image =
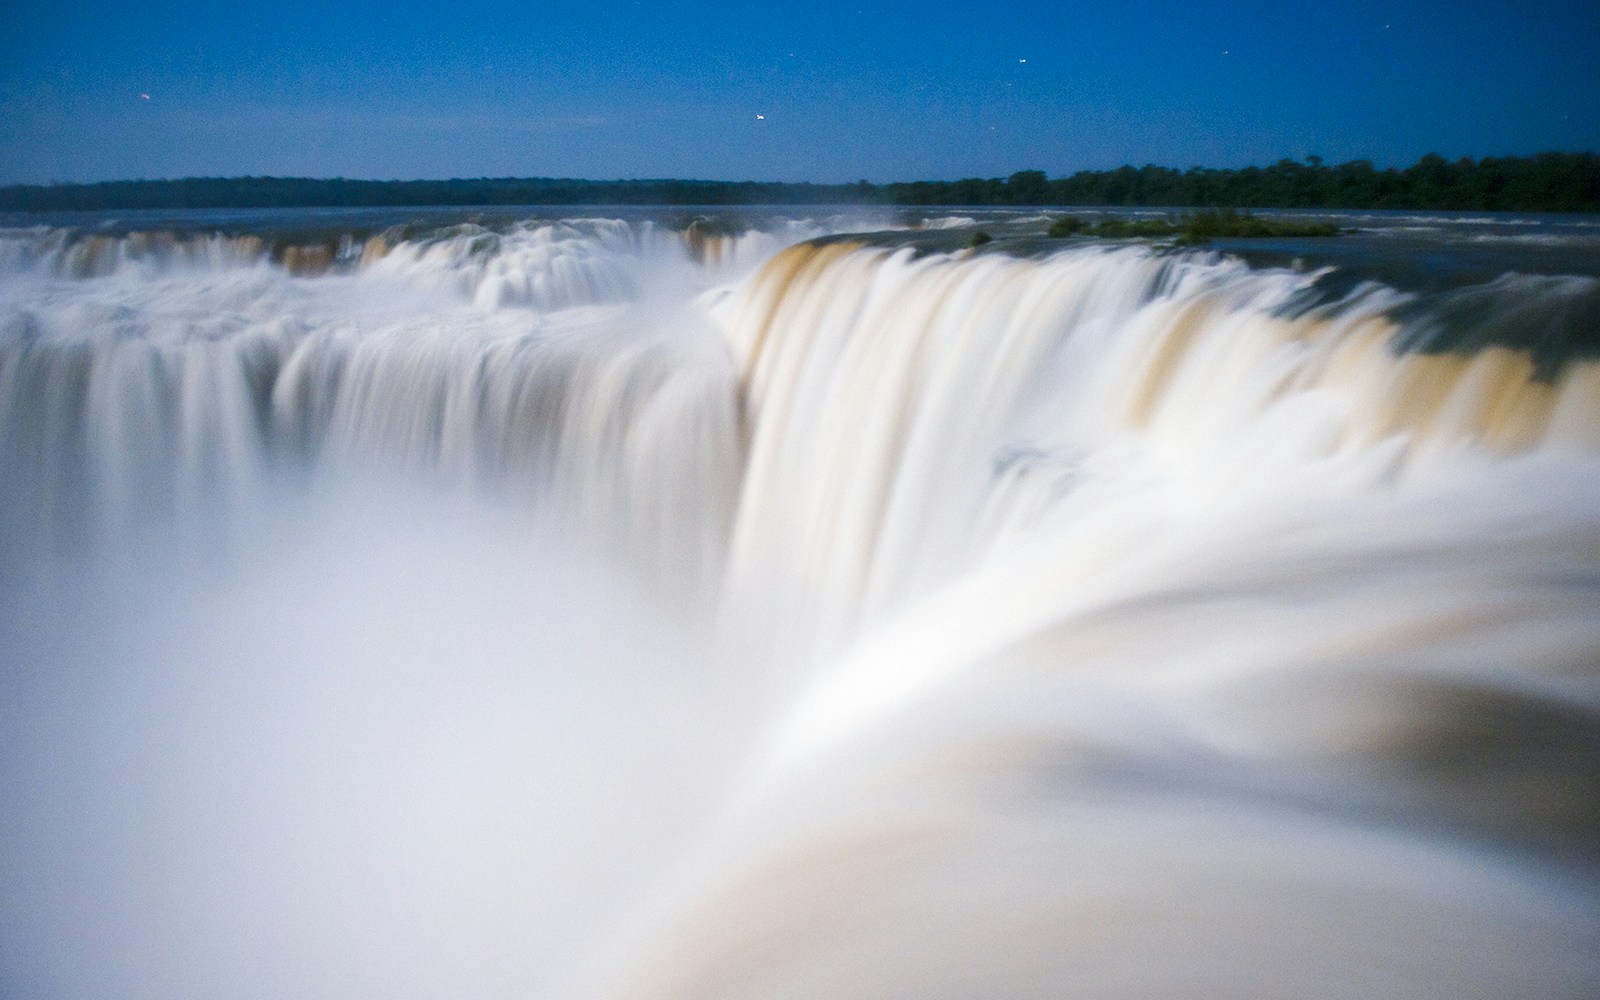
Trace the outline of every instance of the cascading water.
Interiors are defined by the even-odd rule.
[[[1600,286],[1591,275],[1511,275],[1437,291],[1346,279],[1352,268],[1250,265],[1234,256],[1082,242],[1019,254],[958,250],[965,218],[910,234],[841,235],[878,225],[774,218],[743,227],[646,219],[380,226],[330,236],[261,228],[239,235],[11,230],[0,239],[0,641],[5,651],[0,777],[0,983],[7,994],[53,997],[412,996],[733,997],[1586,996],[1600,988],[1596,863],[1600,781],[1600,364],[1586,358]]]

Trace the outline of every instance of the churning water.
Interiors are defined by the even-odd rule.
[[[1583,997],[1600,993],[1600,381],[1596,228],[1583,220],[1351,217],[1359,235],[1208,252],[1046,239],[1026,214],[927,220],[916,230],[887,217],[679,219],[666,212],[535,219],[356,213],[76,221],[0,230],[0,994],[44,998],[750,998]],[[978,253],[961,247],[978,224],[1002,237]]]

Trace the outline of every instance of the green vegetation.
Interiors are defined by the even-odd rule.
[[[1055,238],[1063,238],[1078,235],[1090,235],[1094,224],[1075,216],[1067,216],[1054,221],[1048,229],[1048,236]]]
[[[894,204],[941,205],[1044,205],[1224,208],[1332,208],[1600,212],[1600,154],[1551,152],[1522,157],[1447,160],[1432,153],[1406,169],[1379,169],[1367,160],[1330,166],[1314,155],[1301,162],[1286,159],[1265,168],[1213,169],[1195,166],[1183,171],[1152,165],[1082,172],[1049,181],[1041,171],[1021,171],[1005,179],[968,179],[951,182],[919,182],[884,185],[882,190]]]
[[[1081,235],[1115,239],[1128,238],[1162,238],[1174,236],[1180,233],[1181,227],[1178,222],[1165,219],[1135,219],[1112,217],[1093,222],[1070,216],[1059,220],[1050,227],[1049,236]]]
[[[1182,227],[1182,240],[1191,243],[1203,242],[1212,238],[1304,238],[1337,236],[1340,231],[1338,225],[1325,221],[1282,219],[1256,216],[1247,212],[1241,213],[1229,208],[1219,211],[1200,211],[1185,217]]]
[[[1039,170],[1020,171],[1004,178],[874,184],[806,184],[669,180],[592,180],[537,178],[495,178],[407,181],[251,177],[0,186],[0,209],[29,211],[327,206],[457,206],[610,204],[695,205],[814,204],[1165,206],[1204,208],[1345,208],[1600,212],[1600,154],[1551,152],[1525,157],[1446,160],[1432,153],[1406,169],[1379,169],[1366,160],[1330,166],[1314,155],[1303,162],[1285,159],[1265,168],[1179,170],[1152,165],[1080,172],[1052,180]]]
[[[1176,237],[1176,242],[1185,245],[1201,244],[1216,238],[1331,237],[1339,234],[1338,226],[1328,222],[1268,218],[1237,212],[1231,208],[1220,211],[1200,211],[1175,219],[1134,219],[1111,217],[1092,222],[1072,215],[1058,219],[1049,227],[1048,235],[1052,237],[1089,236],[1108,239]]]
[[[111,182],[0,187],[0,210],[45,211],[133,209],[596,205],[722,205],[882,203],[881,190],[874,186],[668,180],[629,180],[605,181],[541,178],[493,178],[403,181],[253,177]]]

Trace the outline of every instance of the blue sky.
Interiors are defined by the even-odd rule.
[[[837,181],[1002,176],[1023,168],[1051,173],[1134,164],[1238,166],[1309,155],[1403,165],[1432,150],[1451,158],[1600,148],[1600,4],[1144,2],[815,2],[788,10],[750,2],[479,3],[462,5],[346,2],[108,4],[21,0],[0,8],[0,183],[258,174],[382,178],[506,176],[655,177]]]

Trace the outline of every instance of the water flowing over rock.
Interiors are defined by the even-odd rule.
[[[391,224],[343,230],[0,230],[0,797],[0,994],[43,997],[458,997],[710,998],[1587,996],[1600,989],[1600,687],[1600,367],[1581,329],[1600,297],[1593,275],[1515,274],[1436,290],[1350,276],[1350,262],[1275,265],[1218,251],[1019,237],[1029,218],[892,221],[821,216],[684,219],[646,216]],[[1002,238],[974,250],[960,234],[979,223]]]

